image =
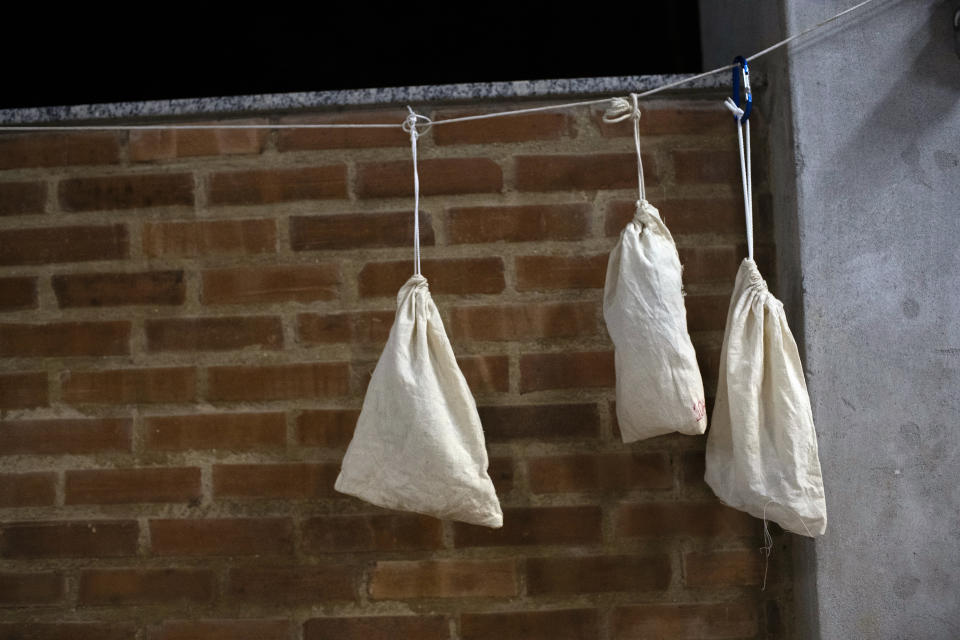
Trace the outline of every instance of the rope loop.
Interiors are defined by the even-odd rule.
[[[411,134],[412,137],[418,137],[428,131],[432,127],[433,121],[428,117],[414,112],[410,106],[408,106],[409,115],[403,122],[401,126],[402,130]],[[418,121],[424,122],[423,129],[418,131]]]
[[[635,120],[639,120],[641,116],[638,104],[638,97],[636,93],[630,93],[631,101],[621,97],[616,97],[609,100],[612,104],[605,112],[602,118],[603,122],[610,123],[616,123],[621,122],[631,117]]]
[[[739,123],[742,119],[744,115],[745,111],[736,105],[732,98],[728,97],[723,104],[729,109]]]

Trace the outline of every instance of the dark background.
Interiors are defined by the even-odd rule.
[[[490,3],[461,3],[459,11],[439,10],[430,4],[398,3],[381,6],[356,3],[357,9],[312,9],[308,14],[293,6],[280,15],[256,3],[223,5],[214,12],[201,3],[185,9],[165,2],[65,10],[52,6],[5,11],[0,53],[5,61],[0,106],[4,108],[412,85],[694,72],[701,71],[697,0],[675,0],[637,8],[639,3],[546,4],[533,11]]]

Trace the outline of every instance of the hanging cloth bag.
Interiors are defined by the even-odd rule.
[[[746,123],[746,164],[744,160],[744,138],[741,127],[742,110],[729,98],[726,104],[736,116],[746,215],[748,254],[739,267],[729,307],[721,354],[717,394],[707,439],[705,481],[724,503],[759,518],[776,522],[786,530],[811,537],[824,534],[827,520],[823,484],[811,408],[798,349],[786,320],[782,303],[771,294],[753,259],[752,206],[748,119]]]
[[[631,93],[633,100],[632,111],[614,118],[631,108],[625,100],[617,99],[613,108],[603,117],[606,122],[617,122],[632,116],[638,164],[639,199],[634,217],[621,232],[619,241],[609,255],[603,299],[604,320],[615,347],[616,409],[622,441],[631,442],[673,432],[694,435],[704,433],[707,423],[702,379],[688,331],[682,283],[682,268],[674,240],[656,208],[646,200],[639,143],[639,112],[636,95]]]
[[[398,292],[396,318],[370,381],[356,427],[335,483],[335,490],[383,507],[425,514],[499,529],[502,525],[502,511],[488,472],[488,458],[476,403],[458,366],[425,277],[419,273],[418,201],[415,205],[415,270]],[[420,190],[416,173],[416,117],[413,113],[403,128],[410,128],[417,202]]]

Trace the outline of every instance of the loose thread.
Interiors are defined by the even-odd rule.
[[[761,591],[764,591],[766,586],[769,564],[769,559],[773,549],[773,541],[772,536],[769,531],[769,523],[766,517],[767,506],[775,501],[769,499],[764,506],[762,517],[764,525],[763,534],[764,544],[760,550],[765,556],[765,563],[763,579]],[[798,514],[795,514],[797,519],[806,531],[809,537],[814,537],[804,521]]]

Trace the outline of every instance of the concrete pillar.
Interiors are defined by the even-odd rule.
[[[791,46],[788,53],[754,65],[770,83],[763,93],[771,123],[770,151],[778,258],[777,285],[801,346],[817,431],[828,506],[827,535],[795,545],[797,639],[903,638],[954,639],[960,635],[960,307],[960,62],[954,50],[952,20],[955,1],[876,0],[871,4]],[[734,37],[716,37],[736,24],[735,12],[755,13],[758,3],[732,0],[716,3],[723,15],[701,3],[705,62],[724,65],[706,50],[730,42],[753,51],[786,33],[795,33],[852,5],[853,0],[779,1],[780,34],[776,34],[774,9],[766,6],[767,17]]]

